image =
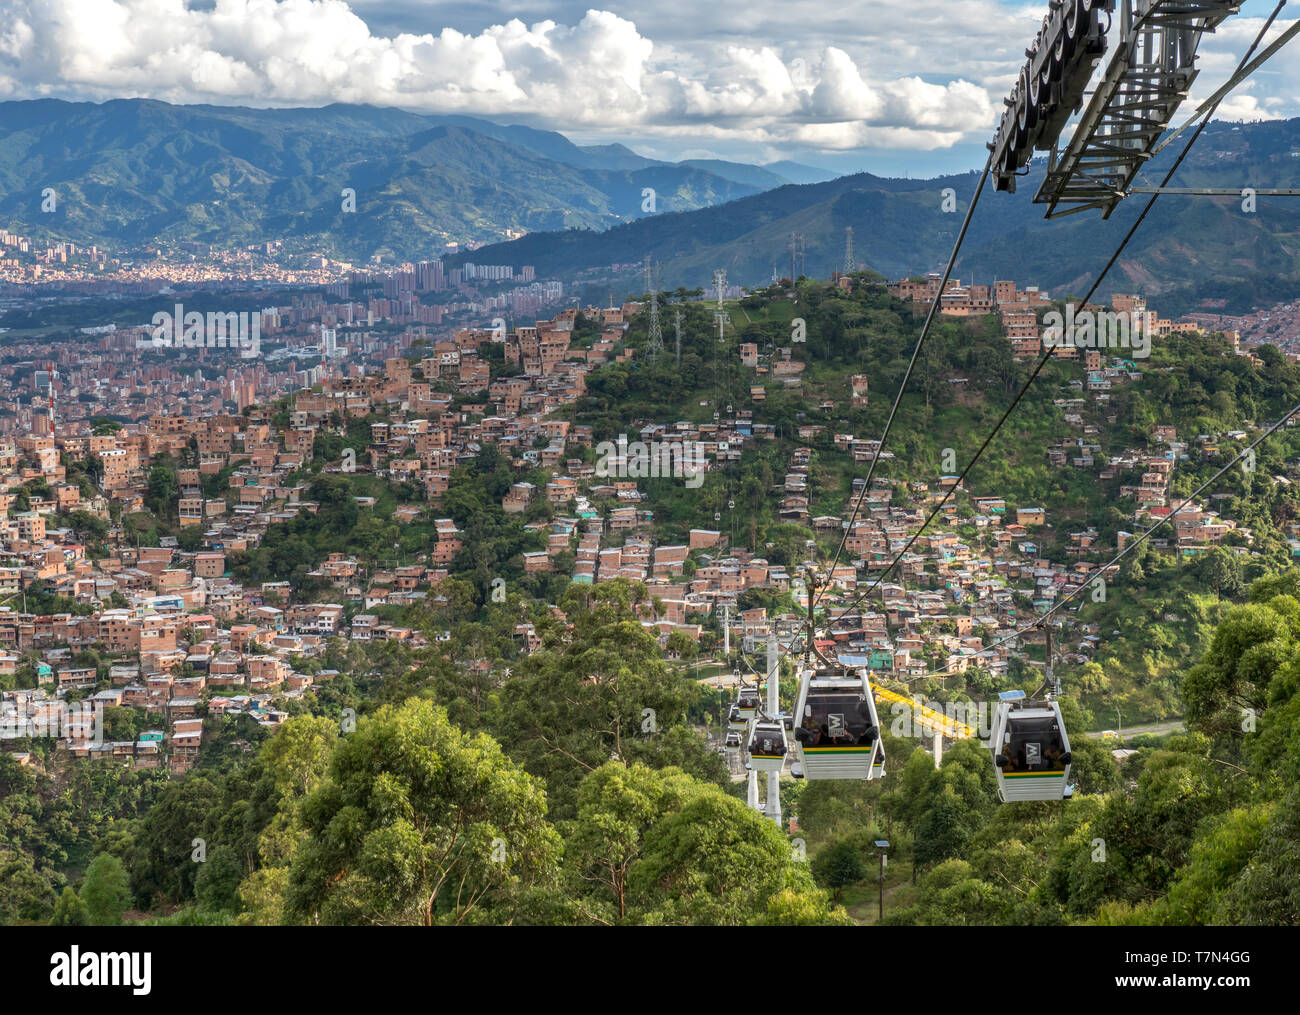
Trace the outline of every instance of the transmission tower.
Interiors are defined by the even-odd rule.
[[[674,324],[675,330],[675,341],[676,365],[680,367],[681,341],[681,335],[682,315],[680,309],[675,312]]]
[[[806,269],[806,247],[804,234],[791,232],[788,245],[791,262],[791,281],[794,282]]]
[[[646,268],[647,290],[649,294],[649,333],[647,347],[647,356],[652,361],[656,360],[663,347],[663,341],[660,322],[656,288],[653,270],[651,264],[651,258],[646,256]]]
[[[725,311],[723,302],[726,288],[727,275],[724,269],[717,269],[713,274],[713,279],[716,292],[716,307],[714,318],[719,330],[719,342],[724,341],[724,330],[726,325],[730,323],[729,314]]]
[[[845,249],[843,273],[847,275],[855,271],[855,263],[853,249],[853,231],[852,227],[846,227],[845,232]]]

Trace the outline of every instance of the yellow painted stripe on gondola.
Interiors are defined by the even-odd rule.
[[[1033,772],[1023,773],[1009,773],[1003,772],[1003,778],[1010,779],[1038,779],[1055,778],[1064,779],[1066,773],[1062,772],[1051,772],[1037,773]]]
[[[869,754],[874,752],[874,745],[871,747],[803,747],[804,753],[816,753],[821,754],[840,753]]]

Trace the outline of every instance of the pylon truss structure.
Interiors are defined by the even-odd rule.
[[[1048,219],[1099,208],[1106,219],[1111,214],[1147,161],[1199,73],[1194,61],[1201,38],[1239,10],[1241,0],[1120,0],[1118,13],[1119,44],[1113,46],[1111,58],[1063,153],[1053,146],[1045,178],[1033,201],[1048,205]]]

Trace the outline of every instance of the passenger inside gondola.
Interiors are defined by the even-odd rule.
[[[1016,720],[1008,736],[1008,742],[1002,751],[1007,760],[1003,771],[1063,771],[1065,766],[1064,755],[1064,746],[1058,724],[1050,719]]]
[[[858,693],[835,693],[809,700],[805,706],[804,718],[797,733],[797,740],[806,746],[870,746],[875,740],[875,729],[871,724],[868,707]]]

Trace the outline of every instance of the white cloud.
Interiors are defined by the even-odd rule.
[[[1276,119],[1300,115],[1300,61],[1295,58],[1300,41],[1292,41],[1227,96],[1219,107],[1217,118],[1227,120],[1249,120]],[[1238,17],[1227,20],[1215,33],[1203,41],[1198,56],[1200,72],[1188,101],[1176,119],[1180,120],[1187,116],[1229,78],[1265,23],[1264,18]],[[1256,50],[1256,56],[1294,23],[1276,21]]]
[[[674,126],[686,136],[800,140],[837,149],[863,143],[924,148],[951,145],[969,131],[990,128],[993,108],[984,89],[968,81],[928,82],[916,77],[877,80],[837,45],[787,59],[772,46],[732,44],[715,47],[658,46],[625,17],[605,10],[588,10],[573,24],[511,20],[470,33],[452,28],[424,34],[375,35],[343,0],[217,0],[210,10],[191,10],[183,0],[17,0],[0,13],[0,93],[15,97],[45,95],[96,99],[141,95],[170,101],[291,105],[358,101],[420,110],[520,118],[563,129],[593,131]]]
[[[687,150],[736,157],[761,150],[767,157],[865,149],[977,160],[1047,4],[1008,0],[875,0],[866,18],[857,7],[830,8],[821,0],[759,0],[747,5],[702,5],[696,0],[660,0],[652,8],[626,0],[604,0],[608,9],[588,9],[582,0],[470,0],[434,8],[445,20],[426,31],[430,8],[423,0],[220,0],[193,11],[185,0],[4,0],[0,13],[0,97],[48,96],[87,99],[145,96],[171,101],[265,106],[351,102],[487,116],[559,129],[585,141],[653,141],[659,156],[676,157]],[[1300,62],[1282,55],[1223,105],[1220,116],[1246,119],[1300,115]],[[1263,21],[1243,14],[1230,20],[1201,44],[1201,73],[1192,100],[1208,94],[1227,74]],[[528,23],[501,12],[527,11]]]

